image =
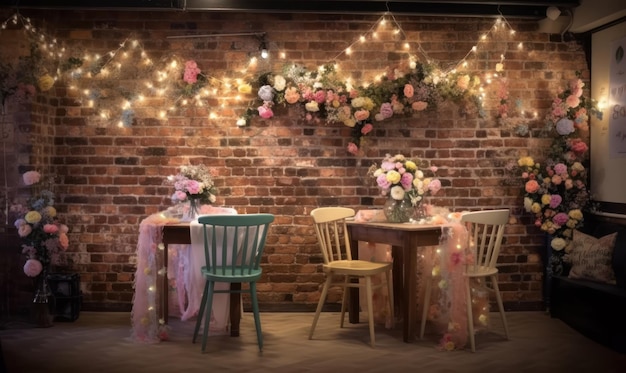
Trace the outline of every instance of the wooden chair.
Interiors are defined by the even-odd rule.
[[[386,274],[389,296],[389,307],[390,315],[393,315],[393,296],[391,270],[392,263],[379,263],[361,260],[353,260],[345,220],[354,217],[355,213],[353,209],[341,207],[322,207],[311,211],[320,248],[324,259],[323,270],[326,275],[326,280],[323,287],[309,335],[311,340],[330,286],[341,286],[343,290],[340,325],[343,329],[345,316],[347,293],[347,288],[354,287],[364,287],[366,291],[369,327],[371,346],[375,346],[372,290],[384,285],[372,286],[372,276],[382,273]],[[351,282],[352,279],[364,279],[364,284],[357,282]],[[342,277],[342,281],[334,282],[336,276]]]
[[[202,352],[205,352],[212,308],[213,293],[250,293],[259,350],[262,351],[263,341],[256,290],[256,283],[261,276],[262,270],[260,263],[264,249],[269,226],[274,220],[274,214],[243,214],[241,215],[218,215],[202,216],[198,218],[198,222],[203,225],[204,249],[206,264],[201,270],[206,280],[192,342],[196,341],[202,319],[204,315],[204,325],[202,341]],[[248,289],[215,290],[215,282],[238,283],[249,283]]]
[[[501,246],[505,226],[508,222],[510,211],[505,209],[492,210],[469,212],[462,215],[461,221],[468,229],[468,245],[474,245],[475,254],[474,263],[466,266],[464,274],[468,277],[466,288],[468,331],[472,353],[475,352],[475,339],[473,322],[471,280],[475,278],[490,278],[492,286],[489,290],[494,291],[504,328],[506,338],[510,339],[503,305],[498,285],[498,270],[496,266]],[[432,276],[427,276],[426,280],[423,310],[420,333],[420,339],[424,336],[425,325],[429,307],[432,287]]]

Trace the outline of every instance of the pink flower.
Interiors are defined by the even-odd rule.
[[[429,183],[428,188],[433,195],[437,193],[441,188],[441,181],[438,179],[434,179]]]
[[[571,95],[567,97],[565,102],[566,102],[567,107],[572,108],[579,106],[580,102],[580,99],[574,95]]]
[[[358,152],[358,146],[352,142],[350,142],[347,147],[347,151],[352,154],[356,155]]]
[[[23,178],[24,184],[28,186],[31,185],[35,184],[39,182],[41,177],[40,173],[36,171],[28,171],[23,174]]]
[[[53,234],[57,233],[59,229],[57,225],[53,224],[45,224],[43,228],[44,232],[49,234]]]
[[[563,178],[559,175],[553,175],[551,179],[552,183],[556,185],[560,185],[563,181]]]
[[[366,123],[361,130],[361,132],[364,136],[373,130],[373,125],[370,123]]]
[[[27,237],[32,231],[32,227],[28,224],[24,224],[18,227],[18,235],[21,237]]]
[[[393,117],[393,108],[391,104],[392,103],[382,103],[380,109],[380,113],[382,117],[382,119],[386,119],[391,117],[392,115]]]
[[[173,198],[174,199],[178,201],[183,201],[187,199],[187,194],[184,192],[180,190],[176,190],[178,191],[175,191]]]
[[[185,69],[184,73],[183,80],[189,84],[192,84],[197,82],[197,76],[201,71],[197,66],[196,62],[192,60],[190,60],[185,63]]]
[[[390,188],[391,184],[387,179],[386,176],[386,174],[382,174],[378,176],[376,180],[378,185],[381,189],[386,189]]]
[[[553,222],[557,225],[561,226],[565,224],[569,219],[568,215],[565,213],[557,213],[552,219]]]
[[[64,233],[60,233],[59,236],[59,243],[61,247],[63,250],[67,250],[67,249],[69,245],[69,240],[68,236]]]
[[[558,194],[554,194],[552,195],[551,196],[549,206],[554,209],[558,207],[561,203],[562,201],[562,197]]]
[[[578,155],[581,155],[585,153],[588,149],[588,148],[587,144],[580,139],[573,139],[570,146],[571,150]]]
[[[259,116],[262,118],[267,119],[272,118],[274,114],[271,108],[268,107],[264,105],[258,107]]]
[[[362,121],[368,119],[370,115],[370,112],[367,110],[359,110],[354,113],[354,116],[357,121]]]
[[[413,97],[414,93],[414,87],[410,84],[405,84],[404,89],[404,95],[408,98],[409,98]]]
[[[201,191],[201,186],[199,182],[195,180],[188,180],[186,184],[186,188],[189,193],[192,194],[199,194]]]
[[[525,191],[528,193],[534,193],[538,191],[540,187],[537,181],[535,180],[530,180],[526,182],[525,187]]]
[[[26,275],[30,277],[35,277],[39,275],[42,271],[43,267],[41,262],[39,260],[33,259],[28,259],[25,264],[23,268]]]
[[[324,103],[326,100],[326,94],[324,90],[318,90],[318,91],[314,93],[314,100],[319,103]]]
[[[410,190],[412,187],[412,183],[414,178],[412,173],[406,172],[402,174],[401,178],[400,183],[406,191]]]

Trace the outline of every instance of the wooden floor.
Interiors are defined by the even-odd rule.
[[[214,336],[210,338],[206,354],[201,353],[199,344],[191,344],[193,322],[170,319],[171,341],[150,345],[134,343],[130,338],[130,315],[126,313],[106,313],[82,312],[78,320],[71,322],[58,322],[51,328],[34,328],[23,322],[8,322],[1,326],[0,335],[7,373],[64,372],[176,373],[181,372],[316,372],[475,372],[488,373],[499,372],[568,373],[589,372],[593,373],[626,372],[626,356],[608,349],[582,336],[558,320],[551,318],[543,312],[508,312],[511,340],[505,340],[496,313],[490,330],[477,335],[477,353],[466,350],[447,352],[436,349],[436,336],[430,335],[424,340],[409,344],[402,342],[401,330],[388,330],[381,326],[376,328],[377,346],[373,350],[370,346],[367,324],[348,324],[342,329],[338,328],[338,313],[322,313],[313,341],[307,337],[314,313],[261,313],[265,344],[264,351],[259,353],[251,314],[245,313],[242,321],[240,337]]]

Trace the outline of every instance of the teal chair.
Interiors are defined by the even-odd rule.
[[[256,283],[262,275],[262,269],[260,263],[264,248],[269,227],[274,220],[274,214],[243,214],[241,215],[218,215],[202,216],[198,218],[198,222],[203,225],[204,248],[206,264],[201,270],[206,280],[201,303],[193,337],[193,344],[196,340],[202,320],[204,316],[204,323],[202,343],[202,352],[205,352],[212,308],[213,294],[218,293],[250,293],[259,349],[262,352],[263,342],[256,288]],[[215,282],[234,283],[249,283],[248,289],[215,290]]]

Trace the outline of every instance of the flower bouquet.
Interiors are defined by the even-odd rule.
[[[388,197],[384,210],[388,221],[393,222],[407,222],[413,217],[416,208],[422,203],[425,196],[436,194],[441,188],[441,183],[439,179],[432,177],[426,177],[424,171],[420,170],[417,163],[406,158],[401,153],[394,156],[387,154],[383,160],[380,167],[375,164],[370,167],[368,173],[376,179],[376,182],[381,191],[381,195]],[[429,168],[429,172],[435,173],[438,169],[434,166]]]
[[[173,185],[175,190],[170,199],[175,203],[189,203],[189,217],[193,219],[197,215],[200,204],[211,204],[215,202],[217,190],[212,179],[212,171],[202,164],[197,165],[190,165],[181,167],[178,174],[169,176],[167,181]]]

